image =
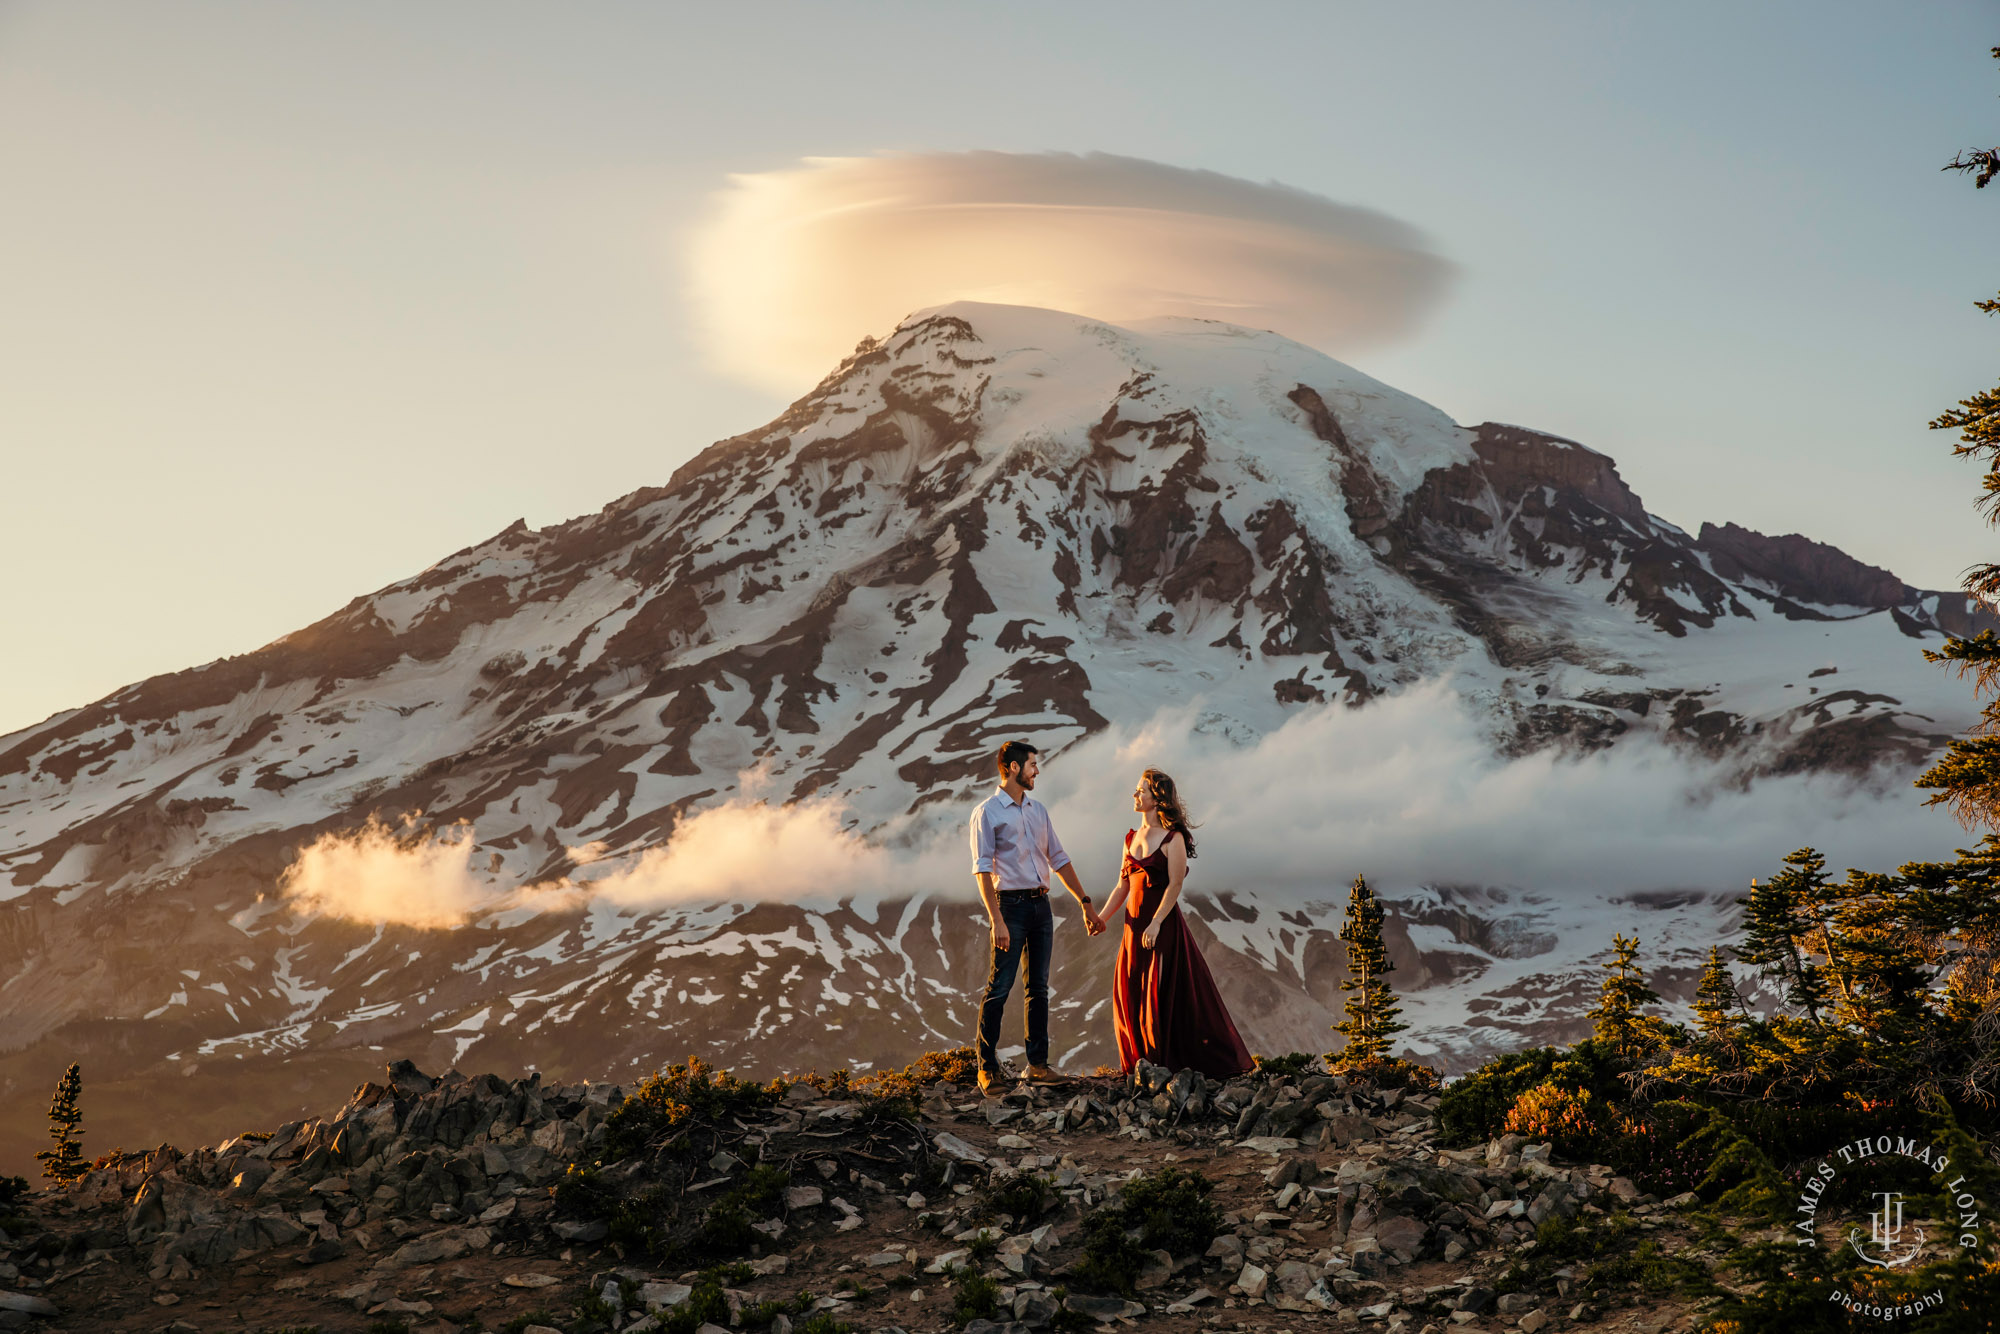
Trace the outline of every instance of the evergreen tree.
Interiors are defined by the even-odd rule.
[[[1725,1046],[1733,1044],[1739,1033],[1741,1001],[1732,977],[1718,947],[1712,945],[1705,968],[1698,982],[1693,1004],[1701,1034]]]
[[[1384,976],[1393,969],[1382,940],[1383,908],[1362,875],[1357,875],[1351,889],[1349,907],[1339,936],[1347,945],[1349,976],[1341,981],[1342,991],[1349,993],[1344,1003],[1346,1018],[1332,1026],[1347,1038],[1347,1045],[1333,1058],[1345,1063],[1383,1059],[1389,1055],[1389,1038],[1409,1026],[1398,1021],[1400,1007]]]
[[[1911,915],[1907,910],[1908,887],[1898,877],[1852,870],[1836,907],[1835,920],[1847,979],[1838,1006],[1838,1017],[1874,1043],[1901,1045],[1919,1036],[1926,1021],[1932,976],[1922,932],[1912,929]]]
[[[1926,804],[1943,804],[1967,826],[2000,827],[2000,639],[1989,629],[1971,637],[1950,637],[1938,651],[1925,650],[1925,657],[1933,663],[1947,664],[1972,680],[1976,694],[1987,701],[1971,736],[1949,742],[1946,755],[1916,780],[1916,785],[1932,792]],[[1978,507],[1992,523],[2000,523],[2000,385],[1974,394],[1929,422],[1931,429],[1958,431],[1955,456],[1979,460],[1986,467]],[[2000,172],[2000,148],[1959,153],[1943,170],[1973,173],[1975,187],[1982,189]],[[2000,564],[1989,563],[1974,567],[1963,582],[1964,590],[1989,607],[2000,601]],[[1975,301],[1975,306],[1989,315],[2000,311],[2000,299]],[[1991,54],[2000,60],[2000,47],[1994,47]]]
[[[90,1168],[81,1155],[82,1115],[80,1107],[80,1066],[72,1063],[59,1082],[50,1109],[50,1135],[57,1147],[36,1154],[36,1159],[44,1163],[43,1176],[66,1184],[84,1175]]]
[[[1825,857],[1812,848],[1802,848],[1784,858],[1784,867],[1772,881],[1787,901],[1790,917],[1801,926],[1798,942],[1804,953],[1818,955],[1824,965],[1823,977],[1831,977],[1840,996],[1846,1000],[1849,989],[1847,963],[1833,933],[1833,925],[1846,891],[1827,876]],[[1820,995],[1826,995],[1823,981]]]
[[[1899,869],[1899,879],[1905,891],[1904,902],[1913,935],[1929,955],[1947,962],[1946,991],[1957,1009],[1973,1013],[2000,1009],[2000,835],[1986,835],[1976,848],[1958,850],[1955,862],[1909,863]]]
[[[1659,1003],[1661,997],[1648,986],[1636,962],[1639,939],[1624,937],[1622,933],[1614,935],[1614,958],[1605,965],[1610,974],[1604,981],[1599,1005],[1590,1013],[1596,1025],[1595,1036],[1629,1057],[1659,1038],[1663,1027],[1660,1020],[1639,1014],[1640,1005]]]
[[[1785,1003],[1803,1011],[1813,1024],[1821,1023],[1820,1012],[1826,1005],[1826,992],[1819,970],[1801,946],[1811,922],[1797,911],[1786,882],[1776,877],[1761,884],[1753,880],[1751,896],[1736,901],[1745,908],[1744,942],[1735,949],[1739,959],[1759,966],[1762,974],[1779,982]]]

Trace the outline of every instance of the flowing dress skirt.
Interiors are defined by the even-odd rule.
[[[1146,859],[1135,859],[1129,853],[1132,835],[1128,833],[1125,867],[1132,875],[1137,911],[1128,900],[1124,932],[1116,965],[1113,1002],[1115,1028],[1123,1070],[1129,1073],[1140,1059],[1172,1070],[1193,1069],[1211,1078],[1226,1079],[1248,1071],[1255,1065],[1230,1017],[1177,904],[1164,918],[1155,947],[1146,949],[1141,936],[1153,920],[1170,880],[1164,844]]]

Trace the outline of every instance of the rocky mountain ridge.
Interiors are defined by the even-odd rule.
[[[1694,1305],[1559,1268],[1543,1279],[1500,1281],[1536,1227],[1551,1217],[1629,1227],[1637,1237],[1684,1243],[1686,1195],[1664,1202],[1599,1165],[1557,1163],[1547,1147],[1512,1135],[1466,1151],[1437,1148],[1433,1096],[1312,1072],[1263,1071],[1227,1084],[1143,1065],[1129,1080],[1087,1079],[984,1099],[967,1086],[929,1079],[914,1117],[835,1090],[793,1082],[773,1107],[716,1121],[721,1139],[696,1155],[614,1156],[607,1130],[630,1089],[451,1074],[435,1079],[400,1060],[336,1112],[185,1153],[167,1147],[112,1159],[69,1187],[32,1195],[0,1238],[0,1329],[196,1331],[246,1319],[347,1331],[379,1319],[434,1334],[506,1325],[578,1334],[651,1327],[714,1302],[716,1327],[790,1334],[795,1322],[823,1316],[851,1328],[1023,1333],[1069,1323],[1273,1331],[1303,1316],[1435,1329],[1685,1329]],[[1220,1230],[1204,1248],[1150,1253],[1127,1297],[1081,1269],[1086,1218],[1116,1204],[1135,1180],[1171,1167],[1212,1181]],[[755,1197],[727,1285],[709,1290],[717,1271],[658,1264],[572,1184],[589,1163],[610,1161],[624,1198],[645,1198],[676,1235]],[[976,1296],[985,1314],[954,1318],[955,1297]],[[654,1197],[642,1189],[657,1177],[676,1188]]]

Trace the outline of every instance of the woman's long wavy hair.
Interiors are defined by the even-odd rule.
[[[1191,825],[1173,779],[1163,771],[1149,768],[1143,771],[1142,779],[1158,807],[1161,818],[1167,829],[1179,833],[1183,838],[1186,856],[1191,860],[1197,855]]]

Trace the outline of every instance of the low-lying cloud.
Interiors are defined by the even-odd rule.
[[[1604,894],[1656,889],[1747,889],[1749,878],[1775,873],[1784,855],[1805,844],[1819,847],[1834,865],[1890,869],[1912,858],[1947,856],[1965,833],[1898,778],[1861,782],[1838,775],[1786,775],[1740,785],[1736,771],[1644,737],[1584,756],[1553,750],[1513,759],[1498,755],[1461,695],[1447,682],[1433,682],[1357,709],[1328,708],[1302,714],[1250,746],[1231,746],[1195,708],[1160,715],[1138,729],[1113,727],[1051,761],[1044,793],[1078,862],[1106,876],[1115,871],[1118,839],[1132,822],[1129,793],[1139,770],[1150,764],[1173,774],[1200,827],[1191,890],[1241,887],[1319,895],[1342,890],[1357,872],[1390,892],[1426,884],[1479,885]]]
[[[1218,319],[1276,331],[1338,354],[1409,334],[1440,298],[1452,271],[1414,228],[1389,216],[1292,188],[1104,153],[1008,153],[984,151],[809,159],[790,169],[733,176],[689,248],[693,309],[717,369],[765,388],[797,395],[831,369],[866,334],[882,334],[913,310],[962,299],[1051,307],[1116,322],[1171,315]]]
[[[1359,871],[1389,896],[1425,884],[1484,885],[1596,897],[1659,889],[1742,890],[1800,845],[1818,846],[1835,866],[1892,869],[1906,860],[1949,856],[1964,832],[1897,779],[1865,784],[1837,776],[1790,775],[1738,785],[1731,771],[1651,740],[1630,741],[1595,754],[1500,757],[1459,693],[1442,681],[1358,708],[1307,712],[1248,746],[1231,743],[1228,726],[1199,707],[1161,713],[1141,727],[1115,727],[1048,759],[1039,789],[1088,888],[1101,899],[1115,879],[1122,833],[1136,822],[1128,796],[1140,768],[1160,767],[1175,775],[1199,828],[1190,892],[1247,889],[1303,899],[1337,896]],[[830,799],[785,806],[756,797],[755,775],[747,775],[752,796],[691,813],[665,846],[624,857],[593,844],[571,851],[580,878],[523,887],[484,884],[473,872],[471,832],[414,838],[379,825],[314,843],[285,876],[285,893],[300,910],[423,926],[450,926],[482,911],[531,907],[557,911],[592,903],[627,913],[730,902],[876,900],[938,892],[972,898],[963,809],[863,837],[847,809]]]
[[[373,818],[357,830],[327,832],[305,847],[280,878],[279,891],[295,912],[362,922],[438,928],[456,926],[497,900],[491,885],[473,874],[471,860],[477,850],[473,828],[462,824],[440,831],[406,822],[400,830]]]
[[[845,809],[832,801],[811,801],[790,807],[750,798],[696,812],[680,822],[667,846],[647,850],[625,868],[581,884],[592,900],[625,911],[650,911],[681,903],[767,900],[828,903],[858,894],[881,898],[936,887],[937,856],[891,854],[848,828]]]

